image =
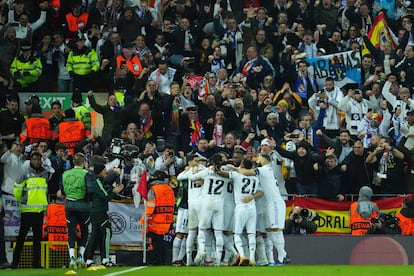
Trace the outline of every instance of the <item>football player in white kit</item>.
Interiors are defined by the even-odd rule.
[[[198,250],[194,261],[197,265],[201,265],[204,261],[206,256],[205,248],[206,242],[206,233],[209,228],[213,227],[216,244],[216,255],[215,264],[216,266],[220,265],[224,242],[223,236],[224,212],[223,213],[224,205],[224,191],[228,186],[230,179],[217,175],[214,171],[214,167],[221,167],[223,160],[221,154],[214,154],[211,158],[211,162],[212,166],[193,175],[190,179],[192,181],[203,179],[204,180],[202,188],[202,211],[199,218]]]
[[[263,195],[259,185],[259,180],[257,176],[247,176],[237,172],[232,171],[228,172],[221,171],[221,168],[216,168],[216,172],[220,175],[231,178],[233,180],[235,208],[234,215],[234,237],[235,245],[240,256],[240,260],[239,265],[246,266],[248,265],[253,266],[255,263],[256,239],[256,214],[255,199]],[[244,228],[246,230],[248,237],[249,258],[244,251],[242,237]],[[251,160],[245,159],[240,164],[240,168],[252,169],[253,163]]]
[[[284,224],[286,213],[286,205],[281,195],[277,184],[277,180],[275,179],[273,170],[271,166],[271,158],[267,155],[260,155],[257,161],[258,167],[254,170],[239,169],[240,172],[246,175],[251,175],[255,174],[258,176],[263,193],[266,200],[266,220],[267,218],[266,227],[267,235],[272,242],[278,253],[278,257],[275,265],[282,265],[286,263],[287,255],[285,248],[285,242],[283,234]]]
[[[195,154],[191,154],[187,156],[188,164],[183,172],[180,173],[177,177],[177,181],[187,181],[188,185],[187,187],[188,195],[188,210],[182,210],[179,208],[177,217],[176,234],[173,244],[173,265],[181,265],[184,257],[180,249],[178,254],[174,252],[174,243],[176,243],[177,233],[184,233],[188,234],[186,240],[182,240],[184,244],[187,259],[186,263],[188,267],[193,264],[192,255],[194,245],[194,241],[197,234],[198,220],[198,215],[201,209],[201,203],[200,198],[202,181],[191,181],[190,178],[194,173],[193,171],[198,171],[201,169],[206,168],[198,166],[199,157]]]
[[[271,158],[267,155],[260,155],[257,161],[259,167],[255,169],[256,174],[257,174],[266,200],[267,218],[267,234],[277,251],[278,255],[276,265],[283,265],[287,256],[285,249],[285,240],[283,234],[284,224],[286,213],[286,205],[281,195],[277,184],[277,180],[275,179],[273,170],[271,166]]]

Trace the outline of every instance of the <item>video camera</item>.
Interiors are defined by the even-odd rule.
[[[129,160],[138,158],[139,154],[139,149],[137,146],[129,144],[122,139],[118,138],[113,138],[110,145],[110,150],[109,155],[110,159],[116,159],[116,158],[124,160]]]

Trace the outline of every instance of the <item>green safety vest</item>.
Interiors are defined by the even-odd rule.
[[[40,59],[38,58],[31,59],[27,61],[22,62],[18,57],[15,57],[10,67],[10,73],[14,78],[20,85],[22,87],[27,87],[38,80],[42,72],[42,65]],[[20,76],[15,76],[16,72],[20,72]],[[24,72],[28,72],[29,74],[28,76],[24,76]]]
[[[78,75],[86,75],[92,72],[93,71],[95,72],[99,70],[100,63],[97,55],[95,51],[91,50],[87,52],[87,53],[79,55],[74,55],[72,50],[69,54],[67,61],[66,68],[67,72],[72,72]]]

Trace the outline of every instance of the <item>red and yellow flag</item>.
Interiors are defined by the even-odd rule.
[[[373,45],[377,48],[382,48],[382,45],[387,41],[391,42],[391,45],[392,43],[394,50],[397,46],[397,38],[388,25],[384,13],[381,13],[376,16],[376,19],[372,27],[367,35],[372,44]],[[364,46],[362,52],[362,56],[366,55],[364,54],[369,54],[370,52],[367,48],[364,42]]]

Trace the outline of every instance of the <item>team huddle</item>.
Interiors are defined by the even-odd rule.
[[[191,155],[187,158],[188,166],[177,176],[177,180],[187,183],[188,197],[188,209],[180,207],[178,211],[176,230],[176,237],[173,243],[173,249],[172,264],[178,266],[184,264],[183,259],[186,254],[186,265],[211,265],[218,266],[241,265],[245,266],[262,265],[282,265],[290,262],[286,252],[283,232],[285,220],[286,206],[278,187],[274,172],[270,164],[272,159],[267,155],[261,155],[256,162],[246,159],[241,160],[239,167],[234,167],[239,162],[229,162],[225,154],[217,153],[210,158],[208,165],[203,164],[198,155]],[[197,253],[193,261],[192,253],[197,241]],[[272,256],[274,247],[277,252],[277,257]]]

